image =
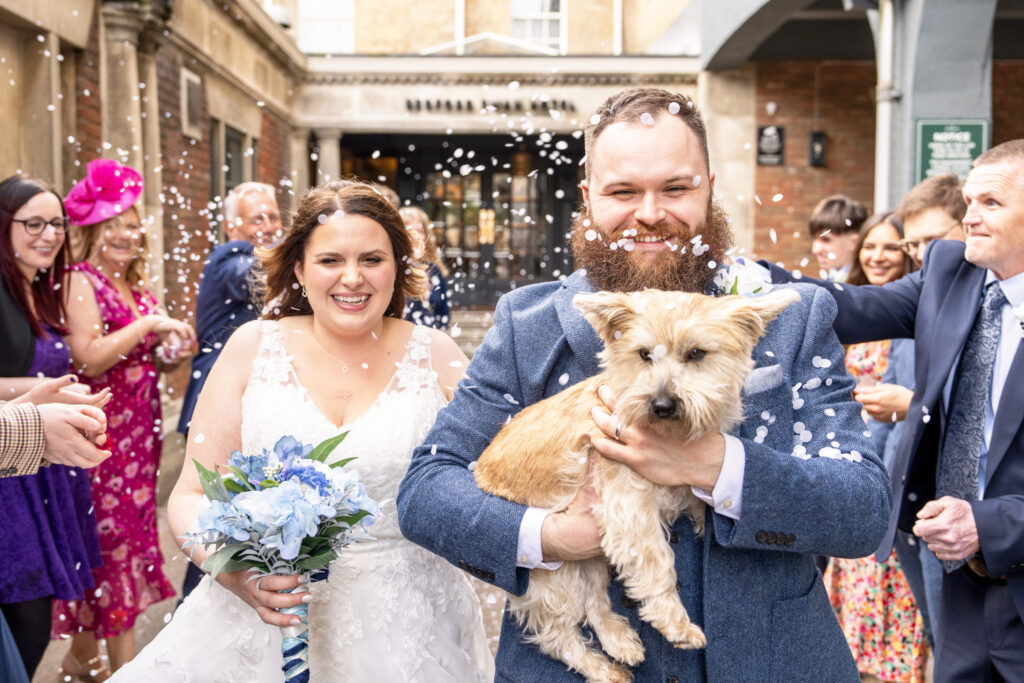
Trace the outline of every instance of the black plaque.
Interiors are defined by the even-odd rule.
[[[784,161],[784,128],[779,126],[758,126],[757,155],[757,165],[782,165]]]

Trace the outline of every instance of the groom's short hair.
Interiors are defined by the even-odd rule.
[[[596,141],[607,127],[620,121],[633,122],[643,121],[645,113],[652,118],[652,123],[661,115],[666,113],[680,118],[697,136],[705,164],[705,168],[710,170],[706,131],[703,119],[693,100],[688,96],[657,88],[644,87],[625,90],[613,95],[600,105],[584,129],[585,151],[585,176],[590,177],[591,154]]]

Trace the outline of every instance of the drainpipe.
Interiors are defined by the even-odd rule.
[[[889,210],[899,198],[892,196],[893,156],[894,137],[893,124],[896,117],[896,110],[901,94],[896,88],[895,77],[896,70],[895,59],[895,13],[893,0],[880,0],[878,6],[878,24],[876,46],[877,87],[876,92],[876,126],[875,177],[873,211]]]

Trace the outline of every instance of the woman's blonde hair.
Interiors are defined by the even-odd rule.
[[[346,180],[340,180],[307,190],[301,199],[291,224],[281,241],[271,249],[257,249],[263,278],[259,284],[263,302],[273,302],[262,314],[265,319],[279,319],[290,316],[311,314],[312,310],[308,301],[302,294],[294,271],[296,263],[303,263],[306,249],[312,234],[328,217],[338,211],[367,217],[382,226],[389,238],[396,266],[395,289],[384,316],[401,318],[407,297],[418,297],[426,286],[425,270],[414,263],[412,239],[405,228],[397,209],[368,184]]]
[[[132,206],[116,216],[94,224],[83,226],[74,226],[70,232],[74,262],[87,261],[101,245],[103,231],[110,227],[120,228],[124,226],[126,213],[134,211],[140,225],[140,241],[139,252],[126,268],[125,279],[129,286],[141,291],[150,290],[149,276],[147,228],[137,208]]]
[[[425,211],[418,206],[406,206],[399,209],[399,213],[405,225],[408,226],[419,222],[423,227],[425,236],[424,240],[422,260],[427,263],[436,265],[443,276],[447,277],[449,272],[442,258],[439,257],[438,248],[434,234],[431,228],[431,222]]]

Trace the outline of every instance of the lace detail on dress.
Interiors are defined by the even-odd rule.
[[[431,330],[415,326],[389,385],[366,412],[347,426],[336,427],[320,412],[294,372],[278,322],[262,320],[260,344],[242,400],[242,445],[245,453],[271,448],[285,433],[312,444],[348,429],[350,433],[330,458],[358,457],[353,463],[369,493],[382,503],[381,514],[369,532],[377,540],[351,546],[331,565],[329,580],[311,585],[310,624],[311,641],[310,660],[314,683],[360,681],[491,681],[494,665],[484,634],[479,603],[466,575],[440,558],[401,537],[394,501],[415,447],[422,443],[445,399],[431,364]],[[280,631],[263,624],[255,613],[226,589],[206,579],[162,634],[117,676],[117,680],[280,681]],[[234,661],[238,674],[219,667]],[[167,678],[153,677],[154,668],[167,673]],[[210,656],[219,649],[226,652],[224,659]]]

